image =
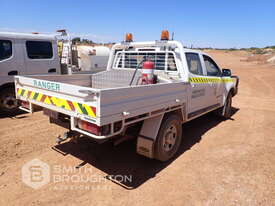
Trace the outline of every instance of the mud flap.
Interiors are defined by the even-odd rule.
[[[156,116],[149,119],[146,119],[143,124],[140,132],[137,139],[137,145],[136,150],[138,154],[151,158],[154,158],[154,143],[158,134],[159,129],[163,118],[164,114],[162,114],[157,116]]]

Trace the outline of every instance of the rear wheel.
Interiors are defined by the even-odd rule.
[[[16,99],[15,92],[13,87],[6,87],[8,88],[3,88],[0,93],[0,111],[9,114],[13,114],[19,112],[18,104],[18,100]]]
[[[156,140],[154,149],[155,159],[162,161],[167,161],[174,157],[179,148],[181,142],[182,136],[182,127],[181,120],[179,116],[175,114],[171,114],[163,118],[163,120]]]

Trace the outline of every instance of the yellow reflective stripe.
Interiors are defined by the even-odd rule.
[[[51,97],[50,100],[52,101],[54,105],[59,106],[59,103],[57,98],[55,97]]]
[[[40,101],[43,95],[44,94],[39,93],[37,99],[35,100]]]
[[[228,79],[223,79],[223,82],[227,83],[230,82],[234,82],[232,78]]]
[[[228,79],[213,78],[201,77],[190,77],[189,80],[189,82],[196,83],[223,83],[234,82],[234,80],[232,78]]]
[[[26,97],[27,97],[28,91],[29,90],[25,90],[24,94],[21,96]]]
[[[30,99],[33,99],[35,94],[36,93],[32,91],[30,97]]]
[[[51,105],[52,104],[48,96],[47,95],[44,101],[44,103],[49,104],[47,105]]]
[[[54,105],[61,108],[71,111],[71,109],[68,104],[67,101],[68,100],[58,98],[56,97],[51,97],[51,99]]]
[[[92,117],[96,117],[96,115],[90,106],[85,104],[80,104],[83,108],[81,109],[78,102],[72,102],[73,106],[74,106],[74,110],[72,110],[72,109],[67,100],[55,97],[50,97],[46,95],[45,96],[44,100],[42,101],[43,94],[37,92],[31,91],[31,93],[29,97],[29,99],[32,99],[36,101],[42,102],[49,105],[53,105],[64,109],[69,111],[75,111],[81,114],[86,114],[86,110],[87,112],[87,114]],[[29,92],[29,90],[25,90],[24,94],[22,95],[23,90],[24,89],[20,88],[17,90],[17,94],[21,96],[27,97]],[[192,78],[190,78],[190,81],[192,81]],[[36,97],[36,99],[33,98]],[[84,107],[84,111],[83,109]]]
[[[83,113],[78,104],[79,103],[73,102],[72,102],[78,113],[83,114]]]
[[[66,110],[71,111],[71,109],[67,101],[68,100],[63,100],[63,105]]]
[[[89,116],[96,117],[95,113],[93,111],[90,107],[91,106],[85,105],[84,106]]]
[[[22,89],[20,88],[19,87],[18,94],[21,95]]]

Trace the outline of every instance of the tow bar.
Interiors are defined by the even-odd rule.
[[[77,142],[77,138],[79,137],[79,133],[78,135],[77,132],[70,130],[66,132],[65,131],[62,137],[61,136],[61,135],[58,136],[56,140],[56,143],[59,144],[60,144],[65,141],[69,139],[74,140],[72,141]]]

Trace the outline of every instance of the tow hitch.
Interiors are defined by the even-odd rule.
[[[79,137],[79,133],[78,135],[75,131],[70,130],[66,132],[63,132],[65,133],[61,136],[60,134],[57,138],[56,141],[57,144],[60,144],[65,141],[69,139],[70,139],[75,142],[77,142],[77,138]]]

